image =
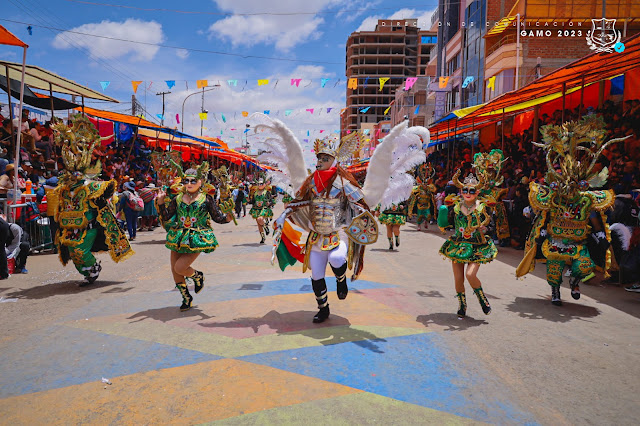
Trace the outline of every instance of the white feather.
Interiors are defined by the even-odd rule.
[[[250,119],[254,121],[259,121],[258,125],[254,126],[255,132],[264,131],[271,133],[272,137],[264,142],[271,145],[272,159],[280,158],[278,166],[282,171],[290,180],[294,193],[298,191],[307,176],[307,167],[304,159],[302,146],[291,130],[283,123],[280,120],[272,119],[264,114],[257,113],[252,115]],[[273,148],[273,146],[278,146],[278,148]]]
[[[389,178],[391,174],[391,165],[393,158],[393,153],[395,146],[395,140],[407,127],[407,122],[404,121],[393,128],[390,132],[376,148],[370,160],[364,185],[363,190],[365,202],[370,206],[376,206],[380,201],[389,183]]]
[[[615,223],[610,226],[610,231],[615,234],[620,238],[623,251],[629,251],[630,242],[632,235],[631,229],[625,225],[621,223]]]
[[[283,172],[270,170],[267,173],[268,178],[270,179],[271,183],[279,188],[293,197],[295,195],[291,186],[289,177],[282,173]]]

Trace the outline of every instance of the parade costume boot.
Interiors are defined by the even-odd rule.
[[[194,274],[190,277],[189,278],[193,281],[194,285],[194,290],[196,294],[200,292],[204,286],[204,274],[200,271],[196,270]]]
[[[466,312],[467,306],[466,297],[465,293],[457,293],[456,296],[459,302],[459,308],[457,312],[457,314],[459,318],[463,318],[466,316]]]
[[[576,277],[572,277],[570,280],[570,284],[571,294],[572,298],[576,300],[580,299],[581,294],[579,284],[581,280],[580,278]]]
[[[338,299],[342,300],[346,299],[348,292],[347,280],[346,276],[347,266],[347,261],[341,267],[337,268],[331,267],[336,277],[337,293]]]
[[[395,242],[396,248],[399,247],[400,239],[399,241],[399,236],[395,236]]]
[[[192,305],[192,302],[193,298],[189,292],[187,286],[185,282],[180,282],[182,283],[176,283],[176,287],[180,292],[182,296],[183,301],[181,306],[180,307],[180,311],[186,311],[190,309]]]
[[[481,286],[480,288],[474,289],[474,291],[482,308],[483,314],[487,315],[491,313],[491,307],[487,298]]]
[[[388,239],[389,241],[389,250],[393,250],[393,239],[389,237]]]
[[[558,286],[551,286],[551,300],[552,304],[558,306],[562,306],[562,303],[560,295],[560,287]]]
[[[260,232],[261,238],[260,244],[264,244],[265,242],[265,237],[266,239],[264,232]]]
[[[268,235],[270,234],[269,224],[269,220],[265,220],[264,231],[265,229],[266,235]]]
[[[94,283],[97,279],[102,269],[100,261],[96,261],[96,263],[90,267],[84,268],[83,269],[87,270],[88,274],[84,276],[84,281],[79,284],[80,288]]]
[[[319,311],[313,318],[313,323],[322,323],[328,318],[330,313],[329,308],[328,302],[326,282],[324,278],[317,280],[312,280],[312,286],[317,302]]]

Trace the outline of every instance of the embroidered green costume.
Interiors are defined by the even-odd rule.
[[[419,166],[416,181],[419,184],[413,188],[409,201],[408,212],[410,216],[417,216],[417,223],[419,227],[423,222],[427,222],[433,220],[435,208],[434,195],[437,191],[436,187],[432,184],[432,178],[436,171],[430,165],[426,163]]]
[[[486,185],[479,195],[492,200],[492,208],[496,229],[496,234],[499,240],[503,240],[510,237],[510,231],[506,209],[502,200],[508,191],[504,188],[500,188],[503,182],[504,178],[500,175],[502,164],[505,161],[503,153],[500,149],[494,149],[487,153],[478,153],[474,155],[474,166],[477,173],[481,175]]]
[[[183,200],[184,194],[180,193],[170,202],[168,208],[163,205],[159,206],[167,234],[165,247],[179,253],[209,253],[214,251],[218,245],[217,240],[211,227],[210,219],[223,224],[229,222],[227,215],[221,212],[212,196],[200,193],[192,204],[188,204]]]
[[[487,239],[480,228],[486,227],[490,220],[490,215],[487,210],[487,201],[478,197],[475,209],[466,216],[461,210],[461,204],[464,202],[460,196],[451,194],[445,200],[445,205],[449,206],[454,205],[454,218],[455,232],[442,246],[439,251],[443,255],[455,262],[462,263],[475,263],[482,264],[491,262],[497,255],[497,249],[491,239]]]
[[[251,187],[251,200],[252,206],[249,213],[255,219],[262,217],[269,218],[273,217],[273,213],[271,207],[272,200],[271,195],[270,187],[267,187],[262,190],[256,187]]]
[[[380,215],[378,219],[380,223],[387,225],[404,225],[406,222],[407,213],[406,204],[404,202],[397,204],[393,204],[388,208],[383,211]],[[380,210],[380,205],[379,207],[375,210]]]

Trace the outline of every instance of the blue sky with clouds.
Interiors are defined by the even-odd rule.
[[[317,137],[339,128],[339,113],[345,102],[345,42],[353,31],[374,28],[378,18],[417,18],[426,24],[437,4],[435,0],[419,1],[339,0],[288,0],[272,1],[246,0],[201,0],[188,2],[137,0],[5,0],[0,23],[30,45],[27,61],[100,91],[100,81],[110,81],[104,93],[119,100],[122,104],[86,104],[120,112],[130,112],[131,80],[143,80],[136,97],[152,118],[163,110],[158,92],[168,90],[165,80],[176,80],[176,85],[166,97],[165,125],[177,126],[175,115],[179,113],[185,132],[199,135],[201,96],[195,95],[186,100],[184,118],[181,111],[185,97],[196,90],[196,80],[205,79],[221,86],[205,94],[205,107],[209,112],[204,134],[220,136],[233,147],[242,136],[242,130],[247,121],[240,113],[267,110],[290,126],[300,138]],[[0,46],[0,58],[18,62],[21,58],[20,49]],[[291,86],[291,78],[302,78],[299,87]],[[257,79],[269,79],[269,84],[258,87]],[[238,80],[237,87],[228,87],[228,79]],[[321,87],[321,78],[328,78],[325,88]],[[31,36],[26,29],[29,23],[33,27]],[[286,110],[294,110],[288,117],[284,116]],[[225,115],[227,122],[222,123],[221,114]],[[100,35],[108,38],[93,37],[88,34]],[[133,43],[115,39],[138,41]]]

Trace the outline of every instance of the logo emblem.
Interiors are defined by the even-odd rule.
[[[596,52],[605,52],[610,53],[614,51],[614,47],[620,44],[621,36],[621,32],[615,30],[615,25],[616,19],[610,19],[603,18],[599,19],[592,19],[592,28],[588,33],[586,39],[590,49]],[[617,51],[621,49],[615,49]]]

